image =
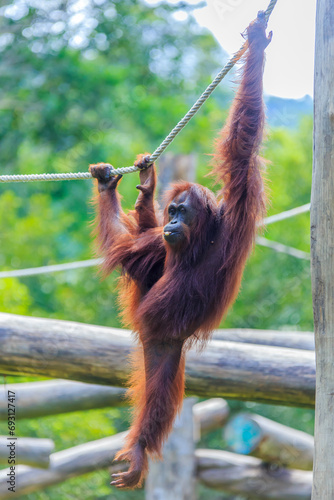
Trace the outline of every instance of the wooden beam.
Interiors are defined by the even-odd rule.
[[[334,499],[334,420],[333,416],[334,406],[334,309],[333,305],[334,289],[334,63],[334,0],[317,0],[315,59],[314,99],[314,154],[311,205],[311,265],[316,351],[316,365],[317,369],[316,384],[315,447],[314,480],[312,500]]]
[[[55,379],[54,380],[26,383],[8,384],[0,390],[0,421],[8,419],[8,390],[15,394],[16,419],[33,418],[70,412],[118,406],[126,404],[125,395],[125,389],[114,387]]]
[[[18,465],[15,469],[15,474],[12,479],[16,486],[15,491],[8,491],[8,477],[9,469],[4,469],[0,471],[0,500],[11,498],[16,498],[26,494],[46,488],[48,486],[60,483],[67,479],[105,468],[112,464],[116,452],[120,450],[123,444],[126,432],[124,432],[113,436],[82,444],[75,447],[64,450],[54,453],[50,456],[50,467],[47,469],[40,469],[33,467]]]
[[[314,351],[315,347],[314,334],[313,332],[300,331],[273,330],[245,329],[218,329],[213,332],[212,339],[233,342],[282,347]],[[120,332],[120,334],[131,334],[131,330],[112,328],[112,332]]]
[[[232,419],[228,423],[224,430],[224,434],[225,440],[228,446],[233,452],[255,456],[265,462],[272,463],[279,466],[304,470],[312,470],[313,464],[313,459],[314,441],[313,436],[306,433],[281,424],[256,414],[243,413],[237,415]]]
[[[272,469],[268,467],[259,459],[235,454],[230,452],[217,450],[200,450],[196,450],[196,455],[198,462],[198,479],[208,487],[236,495],[244,497],[250,500],[310,500],[311,496],[312,482],[312,472],[289,469],[278,468]]]
[[[126,389],[85,383],[56,379],[46,381],[12,384],[6,384],[6,390],[0,390],[0,421],[6,421],[8,417],[8,411],[7,390],[15,394],[16,410],[15,419],[34,418],[77,411],[85,411],[91,409],[119,406],[128,404],[125,398]],[[212,398],[193,405],[196,432],[198,439],[202,435],[218,428],[223,427],[229,415],[229,405],[223,398]]]
[[[260,330],[252,329],[219,329],[214,332],[213,337],[214,340],[218,340],[238,342],[274,346],[308,350],[314,350],[315,347],[314,342],[314,336],[313,332],[289,331]]]
[[[0,373],[40,375],[56,378],[62,378],[109,385],[123,386],[129,374],[128,356],[134,345],[128,333],[111,329],[71,322],[11,315],[2,313],[0,317]],[[205,397],[216,396],[294,406],[314,407],[314,386],[315,380],[314,353],[300,350],[218,341],[211,341],[203,352],[198,352],[194,349],[187,354],[186,367],[186,386],[189,394]]]
[[[253,457],[247,457],[223,451],[209,450],[196,450],[195,454],[197,466],[197,478],[208,487],[239,495],[244,495],[253,500],[290,500],[310,500],[312,473],[305,471],[278,469],[272,470],[264,466],[263,462]],[[16,498],[87,473],[107,468],[111,466],[115,455],[122,447],[126,433],[122,433],[114,436],[87,443],[55,453],[50,456],[50,469],[41,469],[20,465],[16,467],[14,481],[16,485],[15,491],[8,491],[9,469],[0,470],[0,500]]]
[[[46,472],[34,469],[17,467],[15,472],[18,474],[13,482],[17,487],[18,496],[44,488],[50,485],[62,482],[71,477],[88,472],[91,466],[91,471],[110,466],[110,474],[124,470],[129,466],[125,463],[113,464],[114,454],[121,448],[125,434],[125,433],[91,443],[87,443],[87,450],[84,445],[53,454],[50,461],[50,442],[54,446],[52,441],[44,439],[20,438],[16,443],[22,441],[23,446],[16,446],[16,464],[21,463],[31,465],[35,467],[53,469]],[[171,439],[164,447],[164,457],[166,461],[164,465],[160,462],[156,465],[162,470],[171,472],[175,470],[176,465],[175,458],[175,449],[179,447],[179,458],[182,462],[182,467],[178,466],[180,476],[175,486],[178,492],[183,488],[185,493],[189,492],[189,478],[194,471],[194,450],[193,429],[189,422],[196,421],[198,436],[220,427],[227,417],[228,413],[228,405],[223,399],[217,398],[194,404],[189,397],[186,401],[186,408],[181,420],[177,421],[174,427]],[[7,437],[4,443],[0,437],[0,463],[8,464]],[[5,487],[6,473],[0,474],[0,499],[8,498]],[[152,494],[158,488],[151,473],[151,482],[149,488]],[[48,454],[44,458],[43,447],[48,447]],[[168,473],[163,476],[167,482],[171,477]],[[184,447],[185,441],[189,451],[187,453]],[[69,459],[69,471],[63,464],[67,464]],[[192,408],[192,418],[189,419],[189,412]],[[182,461],[187,457],[187,467]],[[105,388],[93,385],[97,390]],[[3,454],[5,460],[1,461],[1,454]],[[91,384],[80,384],[85,387]],[[195,498],[191,495],[185,498]],[[153,471],[156,466],[153,462]],[[158,482],[161,483],[161,476]]]
[[[14,460],[11,464],[23,464],[41,468],[48,468],[50,460],[50,455],[54,449],[54,442],[49,439],[44,439],[24,437],[20,437],[13,440],[7,436],[0,436],[0,463],[8,466],[9,460]]]

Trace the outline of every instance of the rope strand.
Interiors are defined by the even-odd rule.
[[[232,56],[228,62],[218,74],[187,113],[178,123],[154,152],[150,158],[150,163],[156,161],[179,133],[197,112],[227,74],[242,56],[247,48],[247,40],[238,51]],[[0,183],[17,182],[50,181],[88,179],[92,177],[90,172],[78,172],[80,173],[44,174],[18,175],[0,175]],[[135,172],[140,170],[137,166],[122,167],[115,170],[111,165],[107,164],[112,168],[112,175],[122,175]],[[268,20],[278,0],[271,0],[265,12],[266,20]]]

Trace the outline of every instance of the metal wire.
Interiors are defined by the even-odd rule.
[[[64,271],[100,265],[103,261],[103,259],[91,259],[89,260],[79,261],[55,265],[45,266],[15,270],[4,271],[0,272],[0,278],[22,277]],[[298,258],[309,259],[309,254],[292,247],[289,247],[280,243],[272,241],[262,237],[257,237],[256,242],[260,245],[268,247],[276,251],[286,253]],[[265,225],[273,223],[304,213],[310,209],[310,203],[275,215],[263,220]]]
[[[266,218],[263,221],[263,225],[267,226],[267,225],[287,219],[306,212],[310,211],[311,204],[309,203],[299,207],[286,211],[280,213]]]
[[[275,241],[269,240],[266,238],[258,236],[256,239],[256,243],[260,245],[271,249],[277,252],[287,254],[294,257],[299,259],[310,260],[310,254],[306,252],[300,250],[283,244]]]
[[[82,268],[97,266],[101,265],[103,263],[103,259],[92,259],[67,263],[52,265],[30,268],[15,270],[6,271],[0,272],[0,279],[5,278],[24,277],[63,271],[67,271]]]

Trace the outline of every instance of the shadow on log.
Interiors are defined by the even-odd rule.
[[[230,420],[224,430],[224,436],[228,446],[231,450],[237,453],[248,454],[260,458],[266,462],[273,463],[280,466],[305,470],[312,470],[313,466],[313,459],[314,441],[313,436],[301,431],[286,426],[256,414],[248,414],[240,414]]]
[[[23,464],[41,468],[49,468],[50,455],[54,449],[54,442],[49,439],[30,438],[20,437],[12,441],[8,436],[0,436],[0,463],[8,466],[8,460],[14,459],[14,464]]]
[[[64,378],[86,382],[120,386],[124,385],[129,374],[128,356],[133,349],[134,343],[126,331],[71,322],[19,316],[1,313],[0,318],[0,373],[40,375],[56,378]],[[314,353],[300,350],[220,341],[211,341],[203,352],[190,351],[187,355],[186,366],[186,385],[188,394],[206,397],[217,396],[284,405],[314,407],[315,367]]]

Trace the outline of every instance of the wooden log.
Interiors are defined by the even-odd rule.
[[[334,207],[333,203],[334,191],[334,19],[334,0],[317,0],[316,29],[314,95],[314,153],[311,204],[311,268],[317,368],[316,387],[315,439],[314,481],[312,495],[312,500],[334,499],[334,429],[333,406],[334,384],[334,310],[333,306],[334,288]]]
[[[313,436],[301,431],[288,427],[256,414],[243,413],[236,416],[230,420],[224,430],[225,439],[229,448],[236,453],[247,454],[260,458],[266,462],[273,463],[279,466],[304,470],[312,470],[313,464],[313,459],[314,441]]]
[[[244,495],[253,500],[310,500],[312,473],[305,471],[267,468],[259,459],[252,457],[247,457],[223,451],[207,450],[196,450],[197,478],[208,487],[221,490],[230,493]],[[55,453],[50,456],[50,469],[41,469],[20,465],[15,468],[15,472],[5,469],[0,471],[0,500],[15,498],[40,490],[52,485],[58,484],[70,478],[109,467],[112,463],[115,455],[122,447],[126,433],[122,433],[114,436],[87,443]],[[16,491],[8,491],[11,479]]]
[[[114,436],[77,446],[70,449],[55,453],[46,461],[49,466],[48,471],[19,466],[15,467],[15,480],[17,496],[12,491],[8,497],[7,484],[9,469],[0,473],[0,499],[19,496],[62,482],[71,477],[110,466],[110,473],[126,470],[128,466],[125,462],[114,466],[113,461],[114,454],[121,449],[126,432]],[[216,416],[223,411],[226,415],[225,401],[216,399],[210,405],[210,400],[196,404],[192,408],[200,429],[204,432],[213,429],[213,422],[222,423]],[[175,430],[178,442],[180,438],[180,433],[188,431],[191,436],[189,422],[193,421],[189,414],[189,410],[194,402],[189,398],[188,406],[180,422],[181,426]],[[169,444],[169,450],[167,455],[173,455],[173,448],[179,444],[174,442]],[[22,438],[27,441],[53,443],[49,440]],[[30,463],[38,468],[45,464]],[[6,449],[0,443],[0,449]],[[204,414],[205,405],[208,413]],[[193,470],[194,464],[187,471]],[[188,455],[188,462],[192,459]],[[213,421],[209,419],[210,414]]]
[[[196,496],[195,491],[195,446],[193,432],[193,406],[196,398],[185,398],[182,411],[180,415],[176,420],[174,424],[173,430],[163,448],[163,461],[149,461],[149,471],[145,486],[145,500],[176,500],[195,500]]]
[[[219,329],[214,332],[213,337],[214,340],[218,340],[238,342],[283,347],[308,350],[314,350],[315,347],[314,342],[314,336],[313,332],[289,331],[260,330],[252,329]]]
[[[5,436],[0,436],[0,463],[5,465],[12,464],[26,464],[34,467],[45,468],[49,467],[50,455],[54,449],[54,442],[49,439],[30,438],[20,437],[15,439]]]
[[[125,405],[127,401],[125,397],[125,389],[114,387],[55,379],[55,380],[26,383],[6,384],[6,392],[0,389],[0,422],[8,419],[8,411],[7,390],[15,394],[16,408],[16,419],[35,418],[77,411]],[[194,405],[193,409],[197,432],[199,436],[223,426],[229,416],[229,408],[227,402],[221,398],[213,398]]]
[[[195,450],[198,463],[197,478],[208,487],[237,495],[245,496],[248,500],[310,500],[311,496],[312,482],[312,472],[289,469],[266,467],[261,460],[251,457],[240,455],[225,451],[211,450]]]
[[[71,322],[11,315],[2,313],[0,317],[0,373],[40,375],[118,386],[123,386],[129,374],[128,356],[134,345],[129,335],[122,331]],[[310,407],[314,406],[314,386],[315,380],[314,353],[301,350],[217,341],[211,341],[203,352],[198,352],[194,349],[187,354],[186,371],[188,394],[206,397],[217,396],[277,404]]]
[[[209,432],[223,427],[228,419],[230,411],[228,404],[223,398],[212,398],[195,404],[193,408],[194,426],[194,433],[195,441],[198,441],[202,435]]]
[[[121,448],[124,442],[126,431],[119,434],[109,437],[87,443],[55,453],[50,456],[50,465],[48,469],[40,469],[22,465],[16,466],[14,474],[12,470],[12,480],[15,485],[15,491],[8,491],[8,480],[11,480],[10,469],[5,469],[0,471],[0,500],[20,497],[29,493],[40,490],[52,485],[60,483],[70,478],[98,470],[106,468],[112,464],[115,455]]]
[[[56,379],[55,380],[27,383],[11,384],[7,384],[5,390],[0,390],[0,420],[7,420],[8,406],[7,395],[9,391],[15,394],[16,419],[33,418],[64,413],[124,405],[127,401],[124,399],[125,391],[123,388],[104,386]]]

